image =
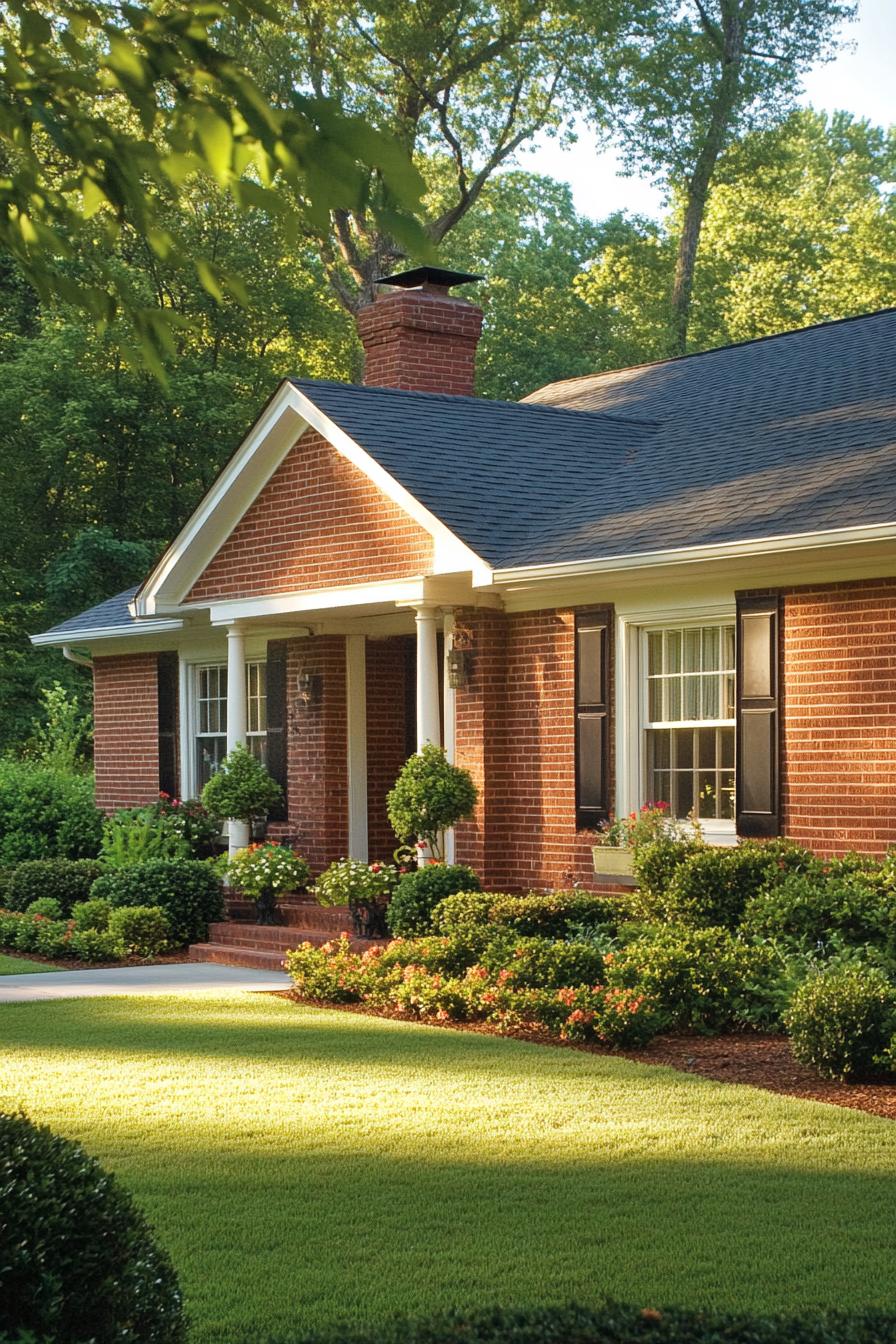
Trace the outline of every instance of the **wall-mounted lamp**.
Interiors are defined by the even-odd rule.
[[[449,687],[454,690],[463,689],[469,684],[471,665],[471,655],[468,649],[454,647],[449,651],[446,659],[448,683]]]
[[[321,674],[313,672],[304,667],[299,670],[296,680],[296,693],[299,704],[306,709],[319,707],[322,699],[323,681]]]

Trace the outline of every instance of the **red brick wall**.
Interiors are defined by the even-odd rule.
[[[473,670],[469,688],[457,693],[457,761],[471,770],[481,794],[474,819],[457,827],[457,859],[471,864],[491,889],[511,889],[571,886],[574,879],[587,888],[596,887],[591,857],[592,833],[575,830],[574,610],[502,615],[490,612],[461,615],[459,621],[473,630]]]
[[[462,299],[420,290],[397,292],[381,297],[357,314],[358,331],[365,348],[365,384],[401,389],[467,395],[474,394],[476,348],[482,326],[483,314],[479,308]]]
[[[154,802],[159,791],[157,654],[152,653],[96,657],[94,661],[94,751],[97,805],[107,811]]]
[[[851,850],[879,853],[896,842],[896,579],[883,579],[787,590],[783,595],[782,680],[782,800],[784,833],[798,842],[826,854]]]
[[[343,636],[324,636],[290,640],[287,657],[287,687],[293,689],[301,667],[321,677],[321,703],[303,708],[291,695],[288,710],[288,823],[277,829],[288,833],[316,875],[334,859],[345,856],[348,847],[346,671],[345,640]]]
[[[407,673],[411,641],[401,637],[383,639],[368,639],[366,644],[368,833],[369,859],[391,859],[398,843],[386,816],[386,797],[406,759],[406,727]]]
[[[432,565],[432,540],[427,532],[373,486],[363,473],[314,431],[308,430],[292,449],[196,583],[187,600],[194,602],[407,577],[430,572]]]

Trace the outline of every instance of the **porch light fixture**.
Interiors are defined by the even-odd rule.
[[[463,689],[467,687],[470,677],[470,662],[471,656],[468,649],[454,647],[447,653],[447,674],[449,687],[454,690]]]
[[[322,699],[322,676],[304,667],[299,670],[296,680],[296,691],[299,704],[306,709],[319,707]]]

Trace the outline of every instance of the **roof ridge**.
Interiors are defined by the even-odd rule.
[[[461,403],[468,406],[506,408],[516,411],[534,412],[611,421],[628,426],[656,428],[663,422],[653,418],[624,416],[615,412],[554,405],[524,400],[516,401],[480,396],[395,388],[344,382],[333,379],[315,379],[290,376],[287,381],[300,388],[324,386],[331,387],[344,391],[368,394],[386,394],[402,397],[423,398],[443,401],[450,405]]]
[[[832,319],[744,340],[656,360],[651,360],[607,370],[600,370],[549,383],[529,394],[523,404],[539,405],[546,403],[529,402],[528,397],[534,396],[548,388],[569,386],[586,381],[605,378],[642,369],[662,367],[750,346],[803,334],[849,323],[862,321],[890,314],[896,314],[896,305],[865,313],[855,314],[840,318]]]

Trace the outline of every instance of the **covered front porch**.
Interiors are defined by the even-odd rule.
[[[386,816],[386,796],[405,760],[426,743],[441,745],[454,760],[457,665],[458,608],[483,603],[461,576],[453,584],[440,577],[226,602],[208,607],[208,625],[185,640],[180,651],[180,777],[183,796],[197,792],[218,757],[241,742],[262,757],[287,794],[284,813],[271,820],[269,834],[287,839],[307,858],[315,872],[344,855],[364,861],[391,858],[397,843]],[[249,841],[245,826],[230,824],[233,849]],[[208,695],[209,668],[219,668],[216,705]],[[446,858],[453,859],[453,837],[447,837]]]

